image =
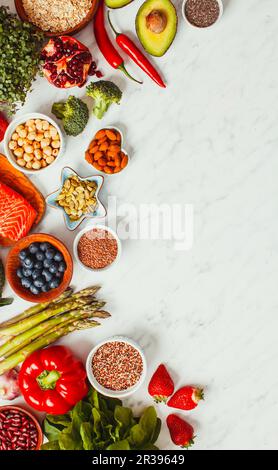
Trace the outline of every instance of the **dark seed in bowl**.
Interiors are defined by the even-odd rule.
[[[187,0],[185,7],[185,14],[188,20],[191,24],[200,28],[204,28],[210,26],[216,22],[219,16],[220,12],[219,4],[217,0]]]

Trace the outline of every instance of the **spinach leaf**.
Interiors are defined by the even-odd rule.
[[[127,440],[123,440],[114,443],[109,446],[108,446],[106,450],[130,450],[130,446]]]
[[[83,445],[84,450],[92,450],[94,449],[93,440],[93,426],[91,423],[87,422],[83,422],[81,425],[80,430],[80,434],[82,439]]]
[[[58,440],[54,440],[56,441],[51,441],[41,445],[40,450],[50,451],[51,450],[60,450],[60,448]]]
[[[43,431],[45,435],[49,441],[54,441],[58,440],[60,433],[62,429],[57,427],[49,422],[47,418],[43,421]]]

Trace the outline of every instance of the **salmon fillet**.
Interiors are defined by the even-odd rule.
[[[14,241],[17,241],[28,234],[35,220],[37,214],[35,210],[25,198],[12,189],[10,188],[0,181],[0,234],[4,237],[8,238]]]

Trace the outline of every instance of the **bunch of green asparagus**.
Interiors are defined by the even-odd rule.
[[[63,294],[54,301],[38,304],[26,310],[12,319],[0,324],[0,339],[2,343],[0,347],[0,375],[15,367],[33,352],[46,346],[54,342],[58,339],[76,330],[81,330],[97,326],[100,324],[91,318],[106,318],[110,316],[109,312],[102,310],[106,302],[96,300],[95,295],[100,287],[94,286],[74,293],[72,288],[68,288]]]

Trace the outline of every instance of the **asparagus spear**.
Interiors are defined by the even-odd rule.
[[[44,310],[64,301],[70,296],[71,300],[78,299],[91,295],[94,295],[100,288],[100,286],[93,286],[82,290],[74,294],[73,293],[73,289],[70,287],[60,296],[56,299],[54,301],[42,303],[34,306],[26,310],[22,313],[18,315],[7,321],[0,324],[0,337],[2,333],[2,329],[5,329],[6,327],[16,323],[19,321],[29,317]]]
[[[105,302],[94,302],[87,304],[82,298],[74,301],[70,301],[66,303],[58,304],[54,308],[51,306],[47,309],[28,318],[22,320],[17,323],[4,328],[0,331],[0,337],[4,337],[6,336],[10,337],[24,332],[50,318],[68,311],[75,310],[82,306],[82,309],[98,310],[102,308],[105,304]]]
[[[109,312],[103,311],[85,310],[79,309],[50,319],[50,320],[45,321],[13,338],[1,346],[0,347],[0,360],[4,359],[18,351],[27,345],[40,336],[43,335],[50,330],[59,325],[63,326],[68,323],[73,322],[79,319],[96,318],[106,318],[110,316]]]
[[[20,363],[24,361],[31,353],[37,350],[45,347],[54,342],[60,338],[74,331],[93,327],[101,325],[95,321],[83,320],[85,321],[80,321],[76,321],[67,325],[57,328],[55,327],[44,335],[27,345],[19,351],[13,354],[6,359],[0,363],[0,375],[15,367]]]
[[[41,303],[31,307],[27,309],[23,312],[21,314],[17,315],[9,320],[1,323],[0,326],[0,332],[1,334],[1,329],[16,323],[19,321],[29,317],[44,310],[51,305],[54,305],[60,302],[61,302],[67,298],[71,295],[73,291],[71,287],[67,288],[65,292],[61,294],[58,298],[53,301]]]

